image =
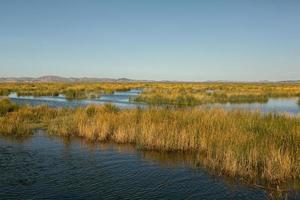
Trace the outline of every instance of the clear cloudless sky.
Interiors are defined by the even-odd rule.
[[[135,79],[173,80],[199,81],[218,80],[247,81],[300,79],[300,0],[180,0],[73,0],[0,0],[0,77],[19,76],[28,76],[57,75],[69,77],[105,77],[116,78],[125,77]]]

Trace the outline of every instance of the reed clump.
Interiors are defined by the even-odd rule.
[[[139,102],[145,102],[152,105],[160,105],[164,104],[175,105],[185,105],[189,106],[212,103],[264,103],[268,102],[269,98],[290,97],[299,97],[300,95],[299,88],[300,90],[300,84],[274,83],[157,83],[153,83],[146,86],[143,91],[144,92],[134,99]]]
[[[46,123],[51,119],[55,118],[57,111],[56,109],[52,109],[45,105],[38,106],[34,107],[26,106],[19,106],[13,103],[8,99],[2,99],[0,102],[0,135],[9,135],[16,136],[20,137],[25,136],[32,134],[33,130],[39,128],[44,128]]]
[[[212,169],[221,174],[226,174],[232,176],[239,176],[251,179],[251,178],[258,177],[271,181],[282,181],[288,179],[300,178],[300,121],[299,117],[282,116],[274,114],[262,115],[258,112],[255,113],[243,111],[225,111],[221,109],[205,110],[198,110],[192,109],[188,110],[176,109],[157,108],[129,110],[113,112],[102,107],[94,107],[91,115],[91,108],[85,108],[76,109],[73,115],[63,116],[62,120],[54,120],[49,123],[48,130],[51,134],[80,136],[95,141],[111,141],[119,143],[131,143],[142,149],[149,149],[167,151],[191,151],[200,153],[199,162],[207,167]],[[62,124],[67,121],[72,123]]]
[[[6,96],[12,93],[17,93],[18,96],[32,96],[36,97],[41,96],[55,96],[64,95],[67,99],[72,100],[72,99],[97,98],[102,94],[111,94],[116,91],[127,91],[133,88],[138,88],[145,84],[137,83],[104,83],[106,82],[100,83],[86,83],[81,83],[0,83],[0,96]]]
[[[35,127],[39,120],[37,116],[38,116],[33,109],[32,109],[28,107],[24,107],[12,112],[8,112],[0,118],[0,133],[3,135],[9,135],[21,137],[30,135]]]
[[[69,108],[59,109],[45,106],[33,107],[26,106],[5,114],[0,119],[0,133],[7,135],[16,135],[29,134],[36,128],[45,128],[49,134],[71,137],[82,137],[92,141],[102,141],[122,143],[130,143],[141,149],[146,149],[166,151],[196,152],[199,156],[197,163],[213,170],[217,173],[247,179],[254,179],[258,178],[277,183],[290,179],[300,179],[300,117],[294,116],[271,114],[263,114],[259,112],[241,111],[226,111],[222,109],[202,109],[188,108],[184,109],[176,108],[151,107],[144,109],[121,110],[111,104],[99,106],[91,105],[74,109]]]
[[[0,99],[0,116],[2,116],[9,112],[10,112],[14,111],[18,109],[18,106],[17,105],[12,103],[8,98],[3,98],[5,99]]]
[[[191,106],[209,103],[254,103],[256,102],[263,103],[267,102],[269,98],[290,97],[300,97],[300,83],[232,83],[228,82],[192,83],[176,83],[162,82],[158,83],[154,82],[142,82],[114,83],[110,82],[96,83],[86,83],[81,83],[0,83],[0,96],[6,96],[12,92],[16,92],[20,96],[57,96],[61,94],[70,100],[75,99],[92,98],[96,98],[104,94],[111,94],[117,91],[126,91],[138,88],[144,91],[136,98],[131,100],[135,101],[142,102],[154,105],[163,105],[161,104],[175,105],[180,107],[185,106]]]
[[[10,92],[8,89],[0,89],[0,96],[7,96],[11,93]]]

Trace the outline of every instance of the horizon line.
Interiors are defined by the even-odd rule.
[[[267,80],[269,79],[261,80],[228,80],[230,79],[224,80],[201,80],[197,81],[187,80],[176,80],[164,79],[160,80],[150,79],[136,79],[125,77],[114,78],[108,77],[102,77],[82,76],[70,76],[50,75],[32,76],[28,76],[24,75],[26,76],[0,76],[0,79],[27,79],[25,78],[32,79],[51,78],[73,79],[106,79],[113,81],[117,81],[123,79],[128,79],[128,82],[132,81],[137,82],[141,81],[144,82],[172,82],[193,83],[198,83],[213,82],[242,83],[250,83],[277,82],[300,82],[300,79],[292,79],[272,80]],[[31,81],[38,82],[45,82],[47,81],[43,81],[33,80]],[[4,82],[6,81],[0,80],[0,82]],[[99,82],[104,82],[106,81],[101,81],[99,80]],[[58,81],[51,81],[54,82],[60,82]],[[10,81],[13,82],[15,82],[14,81]]]

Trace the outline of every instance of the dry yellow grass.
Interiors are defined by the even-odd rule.
[[[147,86],[142,94],[136,99],[137,101],[146,102],[150,104],[170,104],[182,106],[189,105],[193,105],[209,103],[226,103],[224,102],[238,103],[267,102],[269,98],[284,97],[300,97],[300,84],[284,83],[167,83],[154,83]]]
[[[197,152],[199,156],[198,161],[202,165],[213,170],[217,173],[242,177],[246,179],[264,179],[270,182],[279,182],[287,180],[300,178],[300,118],[295,116],[280,115],[272,114],[264,115],[258,112],[240,111],[227,111],[220,109],[201,110],[192,108],[184,109],[152,108],[143,109],[121,110],[111,105],[98,106],[90,105],[90,106],[74,109],[55,109],[44,106],[36,107],[22,107],[15,111],[8,112],[0,118],[0,133],[7,135],[23,135],[30,134],[34,128],[46,128],[49,134],[55,135],[83,137],[89,140],[123,143],[130,143],[141,149],[150,149],[164,151],[188,151]]]
[[[300,83],[217,83],[166,83],[144,82],[136,83],[0,83],[0,95],[5,96],[12,92],[17,92],[18,95],[33,96],[56,96],[60,94],[64,94],[69,99],[95,98],[100,96],[102,94],[112,93],[115,91],[123,91],[135,88],[143,89],[144,92],[137,98],[132,100],[154,104],[169,104],[181,106],[191,106],[205,103],[224,102],[240,103],[243,102],[267,102],[270,97],[300,97]]]
[[[0,83],[0,96],[6,96],[12,92],[16,92],[20,96],[57,96],[61,94],[65,95],[67,99],[73,99],[94,98],[98,97],[102,94],[106,94],[109,93],[109,94],[115,91],[124,91],[133,88],[142,86],[142,84],[136,83],[128,83],[124,84],[120,83]]]
[[[167,151],[191,151],[200,153],[199,161],[203,165],[214,170],[219,173],[234,176],[240,176],[251,179],[259,177],[273,182],[299,178],[300,174],[300,162],[299,158],[300,154],[299,150],[300,144],[300,119],[296,117],[280,116],[270,114],[266,116],[259,113],[253,113],[241,111],[226,111],[218,109],[208,111],[191,109],[192,110],[171,110],[156,108],[141,110],[131,110],[112,112],[101,107],[95,107],[96,111],[92,116],[87,114],[86,109],[80,109],[75,111],[74,115],[69,115],[67,121],[71,121],[67,130],[71,130],[71,132],[65,132],[66,128],[59,119],[50,122],[48,129],[49,133],[61,135],[71,135],[83,137],[95,141],[111,141],[121,143],[130,143],[135,144],[137,148]]]

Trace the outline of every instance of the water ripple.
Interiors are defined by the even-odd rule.
[[[72,140],[67,144],[58,138],[49,138],[41,134],[37,134],[27,141],[21,142],[0,138],[0,199],[104,199],[260,199],[277,198],[276,194],[269,193],[261,189],[251,187],[242,185],[232,185],[224,180],[212,177],[203,170],[199,169],[193,169],[179,161],[180,164],[168,165],[163,164],[161,159],[156,160],[155,156],[162,158],[169,158],[173,161],[182,157],[179,155],[175,156],[170,154],[162,156],[155,153],[150,153],[135,151],[132,147],[109,144],[102,144],[92,150],[79,139]],[[300,197],[298,193],[288,195],[289,199],[296,199]]]

